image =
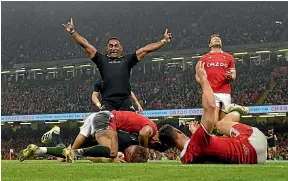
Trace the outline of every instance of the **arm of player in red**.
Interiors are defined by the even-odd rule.
[[[208,133],[211,133],[214,127],[215,114],[216,104],[215,104],[213,91],[208,80],[207,79],[207,74],[204,67],[205,65],[205,63],[201,61],[199,61],[196,66],[196,74],[199,78],[200,79],[200,83],[202,90],[202,103],[203,111],[202,120],[202,124],[205,128]]]
[[[197,74],[196,72],[195,74],[195,79],[197,83],[200,83],[200,79],[198,75]],[[202,61],[202,57],[198,60],[201,61]]]
[[[234,59],[232,56],[229,64],[229,71],[227,73],[227,78],[229,81],[233,81],[236,80],[236,71]]]
[[[152,128],[148,125],[144,126],[139,132],[139,144],[144,147],[147,148],[148,146],[150,137],[152,136],[153,132]]]

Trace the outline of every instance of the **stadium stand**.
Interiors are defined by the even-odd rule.
[[[118,13],[114,15],[110,15],[116,7],[116,5],[112,5],[108,8],[103,8],[106,12],[93,10],[98,8],[99,4],[86,2],[78,2],[68,5],[67,9],[77,7],[79,14],[67,12],[63,12],[60,8],[63,3],[50,4],[48,9],[44,3],[23,3],[11,5],[3,4],[3,12],[5,16],[2,21],[2,34],[5,34],[2,39],[2,52],[1,57],[3,65],[18,63],[60,60],[80,58],[87,58],[85,52],[78,46],[74,42],[61,27],[65,20],[58,17],[68,18],[74,16],[74,22],[77,30],[82,35],[90,42],[96,46],[98,50],[103,51],[107,40],[112,36],[117,36],[122,40],[126,53],[131,52],[149,43],[160,40],[165,29],[168,24],[175,40],[174,42],[162,50],[175,50],[207,47],[208,36],[216,32],[221,34],[225,46],[232,45],[255,43],[274,42],[288,40],[284,30],[287,16],[286,6],[280,3],[266,2],[260,4],[251,2],[235,2],[231,3],[217,2],[213,2],[204,4],[201,2],[194,2],[192,6],[185,2],[180,3],[176,2],[164,2],[152,3],[144,2],[138,3],[128,2],[117,6]],[[37,16],[34,16],[35,12],[28,11],[29,8],[38,10]],[[21,19],[22,24],[16,23],[21,20],[13,16],[16,12]],[[151,10],[152,5],[158,12]],[[149,21],[138,21],[143,19],[149,19]],[[93,16],[89,14],[93,11]],[[141,7],[141,13],[138,12]],[[94,17],[98,17],[96,21]]]

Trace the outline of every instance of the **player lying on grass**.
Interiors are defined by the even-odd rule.
[[[196,66],[196,73],[200,79],[200,83],[202,88],[202,101],[203,111],[202,120],[199,125],[195,122],[190,123],[189,128],[192,133],[191,139],[189,138],[176,128],[168,125],[163,126],[158,132],[160,141],[168,147],[177,147],[181,152],[180,156],[182,164],[195,163],[201,163],[205,162],[222,163],[245,164],[251,164],[264,163],[267,157],[266,148],[267,150],[267,141],[264,134],[260,131],[257,128],[238,123],[241,115],[248,113],[248,108],[233,104],[227,107],[226,110],[228,113],[229,121],[221,121],[217,122],[216,126],[219,131],[227,137],[212,136],[211,133],[214,127],[215,113],[216,106],[212,89],[207,79],[207,75],[204,67],[204,63],[200,61]]]

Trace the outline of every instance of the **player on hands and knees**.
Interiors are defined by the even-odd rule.
[[[251,164],[264,163],[267,156],[266,149],[267,143],[264,134],[256,128],[238,123],[242,114],[247,114],[248,109],[242,106],[234,105],[229,106],[226,110],[228,114],[230,121],[220,121],[216,125],[220,132],[226,135],[227,137],[212,136],[211,133],[215,125],[215,114],[214,114],[216,107],[213,91],[209,83],[203,62],[199,61],[196,66],[196,75],[198,76],[202,91],[202,100],[203,112],[201,124],[199,126],[197,122],[190,123],[189,128],[192,134],[191,138],[189,138],[180,131],[168,125],[163,126],[158,132],[161,143],[171,147],[176,146],[181,152],[181,161],[183,164],[192,163],[202,163],[206,162],[225,163]]]
[[[122,107],[126,107],[130,108],[132,106],[131,97],[130,99],[131,92],[130,77],[131,69],[149,53],[153,52],[159,49],[167,44],[172,38],[172,34],[168,32],[168,28],[164,33],[164,37],[163,40],[153,43],[147,45],[139,49],[135,52],[121,57],[123,51],[123,47],[119,39],[114,37],[109,39],[106,46],[106,55],[99,53],[94,46],[90,44],[87,40],[78,34],[75,30],[72,18],[67,24],[62,25],[65,26],[67,32],[69,32],[74,39],[80,46],[84,48],[87,53],[89,57],[96,65],[99,70],[101,76],[103,80],[103,92],[101,92],[102,100],[102,106],[109,109],[104,110],[113,110],[116,108],[113,106]]]
[[[131,134],[139,134],[139,141],[141,146],[147,147],[151,145],[151,147],[156,147],[158,139],[157,134],[157,130],[158,132],[157,126],[154,122],[147,118],[134,112],[126,111],[114,111],[110,112],[106,111],[100,111],[102,112],[92,114],[88,118],[95,120],[90,122],[89,121],[85,121],[81,131],[77,138],[72,146],[72,150],[78,148],[84,143],[86,138],[93,135],[95,131],[95,137],[99,145],[107,147],[111,150],[111,153],[116,153],[113,155],[110,154],[110,157],[117,155],[118,148],[117,141],[113,135],[109,137],[106,135],[109,132],[117,133],[115,131],[118,129],[127,132]],[[76,151],[72,151],[71,154],[81,154],[84,156],[90,156],[97,157],[98,153],[97,154],[95,149],[99,149],[95,147],[86,148],[81,150],[77,149]],[[103,113],[111,115],[109,119],[99,118],[97,120],[93,117],[98,114],[105,114]],[[163,149],[163,146],[158,144],[158,149]],[[107,133],[103,132],[103,130],[109,131]],[[97,135],[98,132],[102,133]],[[150,144],[149,142],[153,142]]]
[[[94,90],[92,94],[92,100],[95,105],[101,110],[106,110],[110,111],[114,110],[119,111],[117,110],[126,111],[131,111],[135,112],[135,108],[134,108],[130,99],[127,99],[127,102],[122,105],[119,105],[111,103],[109,104],[105,102],[108,102],[102,99],[101,98],[101,102],[100,102],[99,97],[100,99],[100,95],[104,93],[103,85],[103,81],[102,78],[98,78],[100,79],[97,79],[95,84],[94,86]],[[143,109],[141,105],[137,99],[133,91],[131,91],[131,98],[136,105],[137,105],[138,111],[139,113],[143,112]],[[111,104],[112,106],[109,105]],[[102,102],[102,105],[101,103]]]
[[[209,46],[212,50],[210,52],[202,56],[199,61],[205,62],[205,69],[207,73],[207,77],[210,84],[214,93],[215,103],[216,103],[215,116],[215,123],[220,120],[224,119],[227,113],[224,108],[230,104],[231,104],[231,89],[230,82],[236,80],[236,73],[235,64],[233,56],[227,53],[222,50],[222,40],[218,34],[213,34],[209,40]],[[200,78],[195,75],[197,83]]]

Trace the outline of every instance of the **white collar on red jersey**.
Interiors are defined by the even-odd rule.
[[[219,53],[217,52],[209,51],[211,52],[209,53]],[[218,52],[221,53],[223,53],[223,51]]]

